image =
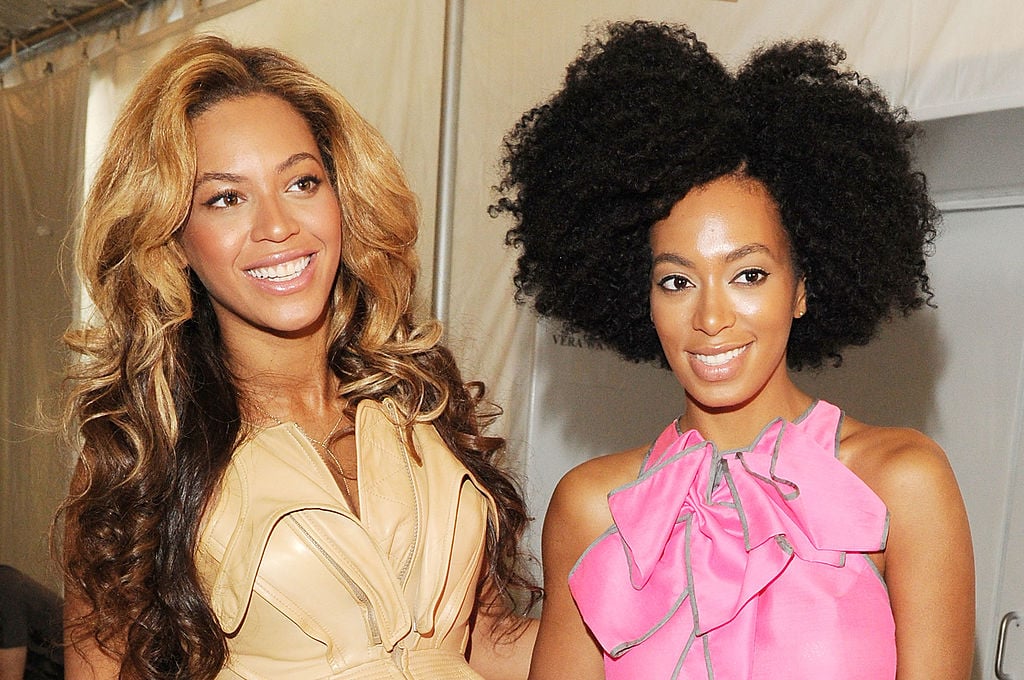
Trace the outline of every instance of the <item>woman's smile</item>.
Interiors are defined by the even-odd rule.
[[[269,95],[251,95],[222,101],[197,117],[193,124],[196,142],[197,169],[192,211],[180,239],[187,260],[209,294],[226,339],[237,329],[258,329],[276,333],[309,333],[321,327],[336,277],[341,253],[341,222],[339,201],[328,178],[317,143],[305,119],[288,103]]]
[[[771,196],[760,182],[737,176],[726,176],[694,189],[677,202],[667,218],[653,225],[651,232],[652,265],[651,312],[666,357],[691,402],[704,407],[717,409],[741,406],[772,387],[789,385],[786,373],[786,351],[792,320],[804,310],[804,284],[792,264],[788,239]]]
[[[301,275],[309,265],[313,257],[312,255],[308,255],[277,265],[262,267],[258,267],[246,270],[246,273],[256,279],[269,281],[275,283],[292,281]]]
[[[690,368],[694,375],[700,379],[709,383],[721,382],[731,379],[741,371],[746,352],[753,344],[749,343],[739,347],[725,351],[704,353],[694,352],[686,352],[687,356],[690,360]]]
[[[748,344],[734,349],[713,353],[715,352],[705,354],[696,352],[690,352],[691,356],[704,365],[711,367],[716,367],[724,365],[739,356],[751,346]]]

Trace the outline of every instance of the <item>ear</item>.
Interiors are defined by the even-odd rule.
[[[799,319],[807,312],[807,303],[805,279],[801,277],[797,284],[796,291],[793,318]]]

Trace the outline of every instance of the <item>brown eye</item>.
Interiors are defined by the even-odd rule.
[[[748,269],[739,273],[735,280],[738,283],[745,285],[756,285],[761,283],[768,278],[768,273],[761,269]]]
[[[657,281],[657,285],[662,288],[669,291],[678,291],[692,286],[692,283],[684,276],[677,274],[674,274],[663,277]]]
[[[295,190],[301,193],[314,193],[318,187],[323,182],[320,178],[313,175],[309,175],[298,178],[289,188],[289,190]]]
[[[241,199],[240,195],[234,191],[224,191],[216,194],[203,203],[208,207],[223,208],[232,207],[238,204]]]

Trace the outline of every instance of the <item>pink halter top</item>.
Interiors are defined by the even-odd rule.
[[[846,680],[882,680],[896,677],[895,627],[884,581],[866,554],[884,549],[888,526],[888,511],[878,496],[837,459],[840,409],[820,400],[798,422],[772,421],[748,450],[721,452],[694,430],[682,434],[675,423],[664,430],[649,453],[637,480],[608,494],[614,524],[585,551],[570,574],[569,587],[585,621],[603,650],[608,680],[647,678],[742,680],[842,678]]]

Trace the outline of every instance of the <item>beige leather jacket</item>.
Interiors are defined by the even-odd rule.
[[[198,561],[216,615],[229,637],[229,658],[221,678],[358,679],[426,678],[437,679],[479,679],[466,663],[464,655],[484,548],[487,516],[495,507],[483,488],[449,450],[430,424],[417,424],[412,432],[418,456],[408,456],[398,430],[379,403],[364,400],[357,408],[356,429],[361,517],[353,515],[319,454],[292,423],[264,429],[236,450],[201,532]]]

